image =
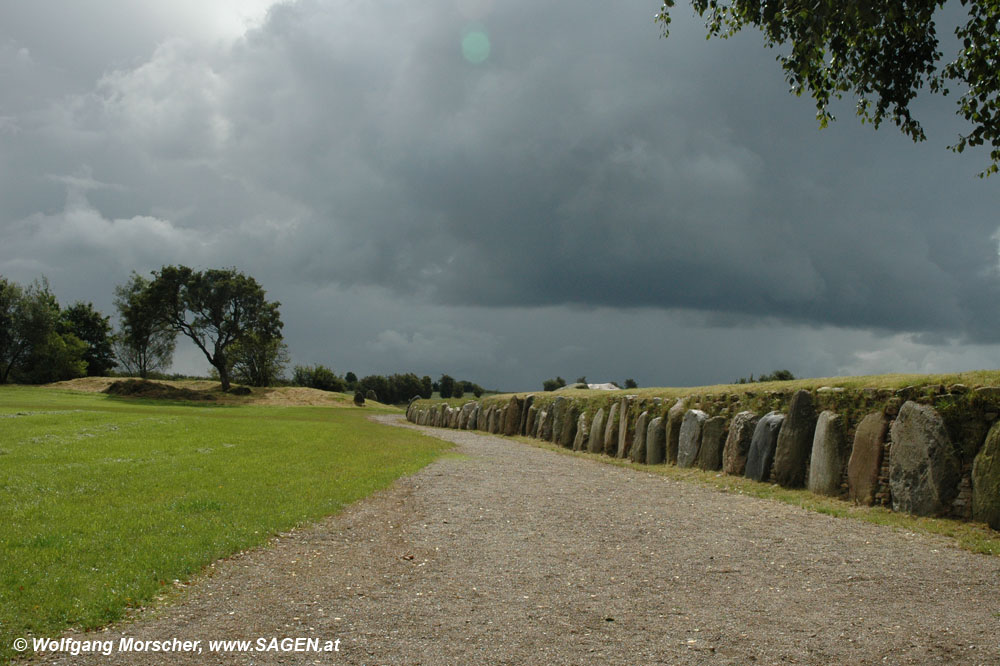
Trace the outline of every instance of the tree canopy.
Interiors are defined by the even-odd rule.
[[[709,37],[729,37],[748,25],[762,30],[767,47],[790,46],[790,50],[777,57],[796,96],[806,90],[815,101],[821,127],[834,118],[829,109],[830,102],[848,92],[857,98],[857,113],[863,122],[871,122],[876,128],[889,119],[916,142],[926,139],[923,128],[911,112],[910,103],[925,86],[934,93],[949,94],[952,86],[959,88],[958,112],[971,126],[950,148],[956,152],[985,144],[990,147],[990,163],[979,176],[997,172],[1000,159],[1000,4],[994,0],[959,0],[965,10],[962,22],[952,28],[960,46],[955,58],[943,64],[936,24],[948,0],[816,0],[807,4],[797,0],[692,0],[691,5],[706,22]],[[675,0],[665,0],[656,18],[667,36]]]
[[[228,355],[230,349],[236,342],[245,342],[254,338],[265,340],[280,339],[283,325],[278,311],[279,303],[266,301],[264,290],[255,279],[234,269],[214,269],[195,271],[185,266],[164,266],[155,276],[149,287],[152,301],[163,320],[174,330],[191,339],[217,371],[224,391],[229,391],[231,366]]]

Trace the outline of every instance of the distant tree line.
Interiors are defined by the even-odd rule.
[[[213,375],[227,391],[233,383],[255,386],[286,384],[339,392],[359,392],[385,403],[400,404],[416,396],[430,398],[436,390],[444,397],[481,396],[484,391],[478,384],[443,374],[438,381],[411,373],[357,377],[352,371],[340,376],[324,365],[294,366],[290,377],[285,376],[290,359],[283,335],[278,302],[267,301],[265,289],[253,278],[232,268],[197,271],[185,266],[164,266],[147,278],[133,272],[125,283],[116,287],[114,301],[120,323],[114,331],[109,318],[96,310],[91,303],[78,302],[62,309],[44,278],[25,286],[0,276],[0,383],[45,383],[85,376],[105,376],[116,374],[145,378],[160,377],[171,366],[178,334],[188,337],[205,356]]]
[[[785,381],[794,380],[795,376],[789,371],[785,369],[780,370],[776,370],[769,374],[763,374],[755,379],[752,373],[749,378],[742,377],[734,383],[741,384],[760,382]]]
[[[554,391],[564,387],[568,384],[560,375],[553,379],[548,379],[543,381],[543,389],[546,391]],[[622,386],[616,382],[609,382],[619,388],[631,389],[638,388],[636,381],[632,378],[627,378]],[[586,376],[581,376],[575,380],[574,384],[588,384]]]

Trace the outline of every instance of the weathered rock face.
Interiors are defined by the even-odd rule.
[[[615,403],[611,406],[605,426],[603,445],[603,452],[609,455],[614,456],[617,450],[617,437],[619,422],[619,404]]]
[[[814,493],[832,496],[838,496],[841,492],[841,481],[849,455],[846,432],[846,422],[843,416],[828,410],[820,414],[816,425],[809,465],[808,489]]]
[[[526,409],[526,415],[525,434],[530,437],[535,437],[536,433],[536,421],[538,412],[537,408],[532,405]]]
[[[687,410],[683,400],[679,398],[668,412],[665,424],[666,454],[666,462],[673,464],[677,462],[678,458],[679,438],[680,430],[685,413]]]
[[[587,412],[582,412],[577,420],[576,427],[576,433],[573,442],[573,450],[578,451],[585,450],[589,442],[589,422]]]
[[[646,460],[647,464],[663,464],[666,447],[664,417],[656,417],[649,422],[646,433]]]
[[[591,425],[587,450],[591,453],[601,453],[603,449],[604,417],[604,408],[599,408],[595,416]]]
[[[461,409],[448,407],[448,427],[456,429],[458,428],[458,422],[460,417]]]
[[[633,407],[632,409],[633,398],[628,396],[621,399],[619,411],[620,415],[619,424],[617,454],[617,458],[625,458],[629,453],[634,435],[634,431],[629,421],[632,416]]]
[[[551,408],[541,412],[539,416],[540,420],[540,425],[538,434],[538,438],[547,441],[551,441],[552,438],[554,415]]]
[[[511,436],[519,433],[524,401],[520,398],[516,396],[512,396],[509,401],[505,413],[502,433],[507,436]]]
[[[697,458],[700,449],[703,424],[708,418],[707,414],[701,410],[693,409],[687,411],[683,417],[679,435],[677,466],[684,468],[693,466]]]
[[[811,393],[805,390],[799,390],[793,396],[789,405],[789,412],[781,428],[776,445],[774,464],[775,481],[785,487],[793,488],[804,486],[806,478],[806,464],[810,457],[817,418]]]
[[[1000,530],[1000,421],[991,428],[981,449],[975,458],[972,473],[972,516],[973,520],[987,523],[993,529]]]
[[[488,417],[490,408],[481,406],[479,412],[477,416],[477,420],[476,429],[482,431],[486,431],[488,424]]]
[[[893,510],[924,516],[942,515],[949,510],[951,502],[957,493],[961,472],[959,459],[940,416],[933,408],[907,400],[900,409],[899,414],[891,427],[890,466],[889,480]]]
[[[571,448],[574,440],[577,426],[578,412],[576,405],[571,401],[566,401],[561,407],[560,428],[558,432],[554,434],[554,442],[566,448]]]
[[[525,397],[522,407],[521,414],[521,421],[518,430],[518,434],[525,435],[528,433],[528,414],[533,405],[534,399],[534,395],[529,395]]]
[[[478,416],[482,407],[476,402],[468,418],[467,426],[467,430],[471,430],[475,429],[478,422]]]
[[[648,411],[643,411],[638,417],[636,421],[634,435],[629,457],[632,462],[639,463],[645,463],[647,450],[646,447],[646,438],[649,416]]]
[[[759,481],[767,481],[770,476],[770,471],[774,458],[774,454],[777,441],[785,416],[779,412],[773,411],[761,418],[756,425],[747,457],[744,477]]]
[[[755,428],[759,419],[752,411],[741,411],[733,418],[723,450],[723,470],[725,474],[743,476],[747,458]]]
[[[550,407],[549,412],[553,415],[552,433],[549,438],[543,438],[556,443],[562,431],[565,406],[568,402],[565,397],[559,396],[554,401]]]
[[[727,434],[727,420],[723,415],[706,419],[702,427],[702,436],[700,448],[696,463],[699,468],[708,471],[721,470],[723,450]]]

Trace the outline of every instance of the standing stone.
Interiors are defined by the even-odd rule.
[[[972,516],[973,520],[987,523],[993,530],[1000,530],[1000,421],[991,428],[981,449],[974,459],[972,474]]]
[[[467,424],[467,430],[472,430],[476,428],[478,421],[478,417],[481,409],[481,405],[479,403],[475,403],[473,408],[469,416]]]
[[[745,477],[758,481],[769,481],[771,467],[773,462],[776,444],[785,416],[779,412],[772,411],[760,419],[755,428],[745,466]]]
[[[634,398],[630,396],[621,398],[619,411],[620,415],[618,435],[617,458],[624,458],[628,456],[635,430],[629,427],[629,419],[633,410],[631,409]]]
[[[495,406],[491,406],[488,414],[487,431],[488,433],[493,434],[497,431],[498,428],[497,423],[499,415],[499,410]]]
[[[941,515],[948,512],[951,502],[957,493],[961,474],[960,461],[939,414],[931,407],[908,401],[903,404],[890,430],[890,471],[889,480],[893,510],[924,516]]]
[[[619,408],[618,402],[611,405],[609,414],[606,422],[603,443],[603,452],[614,457],[617,449],[618,420]]]
[[[516,396],[512,396],[507,407],[507,412],[505,419],[503,434],[510,436],[520,433],[521,420],[524,400]]]
[[[678,399],[668,412],[665,425],[666,453],[666,462],[672,464],[676,464],[678,460],[679,435],[684,416],[687,410],[683,399]]]
[[[744,472],[748,453],[756,426],[759,419],[752,411],[741,411],[733,418],[723,451],[723,472],[730,475],[742,476]]]
[[[708,417],[706,413],[700,410],[692,409],[685,412],[679,434],[677,465],[683,468],[692,467],[697,458],[701,443],[701,438],[703,426]]]
[[[812,393],[805,390],[799,390],[793,396],[789,405],[789,412],[780,431],[776,446],[774,462],[775,481],[784,487],[792,488],[804,486],[806,478],[806,465],[811,453],[817,417],[813,403]]]
[[[604,415],[604,407],[598,409],[591,425],[587,450],[591,453],[601,453],[603,449]]]
[[[633,442],[630,449],[629,459],[635,463],[645,463],[647,450],[646,447],[646,438],[649,416],[648,411],[643,411],[639,416],[636,421]]]
[[[457,428],[460,414],[460,410],[457,408],[448,407],[448,428]]]
[[[547,441],[551,441],[552,438],[554,414],[550,405],[550,408],[542,411],[540,415],[541,423],[539,430],[539,439]]]
[[[665,439],[665,430],[663,417],[656,417],[649,422],[646,433],[646,460],[647,464],[662,464],[665,459],[666,444]]]
[[[550,441],[556,441],[562,430],[562,422],[564,411],[564,406],[567,400],[564,396],[558,396],[548,410],[553,416],[552,434],[546,439]]]
[[[849,452],[847,447],[846,424],[844,417],[828,410],[820,414],[816,425],[809,466],[808,489],[813,493],[832,496],[840,496],[841,480],[848,458]]]
[[[715,471],[721,469],[723,450],[727,434],[726,430],[727,420],[724,416],[716,416],[706,420],[702,427],[701,443],[696,465],[701,469],[708,471]]]
[[[527,395],[524,400],[521,411],[521,421],[519,425],[518,434],[523,435],[527,435],[528,431],[528,412],[533,407],[534,395]]]
[[[573,442],[573,450],[576,451],[586,450],[589,443],[589,424],[586,412],[584,410],[580,415],[577,421],[576,432]]]
[[[578,416],[575,404],[569,400],[565,400],[561,407],[560,430],[554,437],[554,442],[565,448],[571,448],[575,437]]]
[[[536,433],[536,421],[538,410],[532,404],[526,411],[526,415],[525,436],[534,437]]]

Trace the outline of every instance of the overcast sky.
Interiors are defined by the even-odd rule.
[[[172,262],[202,268],[233,266],[254,276],[279,302],[294,363],[324,363],[338,372],[448,374],[506,390],[532,390],[552,376],[667,386],[707,384],[787,367],[798,377],[890,372],[941,372],[1000,367],[1000,180],[975,177],[987,164],[985,151],[954,155],[945,149],[963,129],[951,98],[921,98],[915,107],[929,140],[915,145],[889,124],[877,132],[855,120],[849,100],[837,107],[839,121],[821,132],[810,100],[790,95],[779,66],[756,32],[706,42],[703,24],[680,2],[668,40],[653,19],[660,0],[427,0],[421,3],[366,0],[148,0],[37,0],[0,3],[0,275],[25,283],[44,275],[63,304],[84,299],[111,315],[114,285]],[[192,347],[179,348],[175,370],[204,373],[209,365]]]

